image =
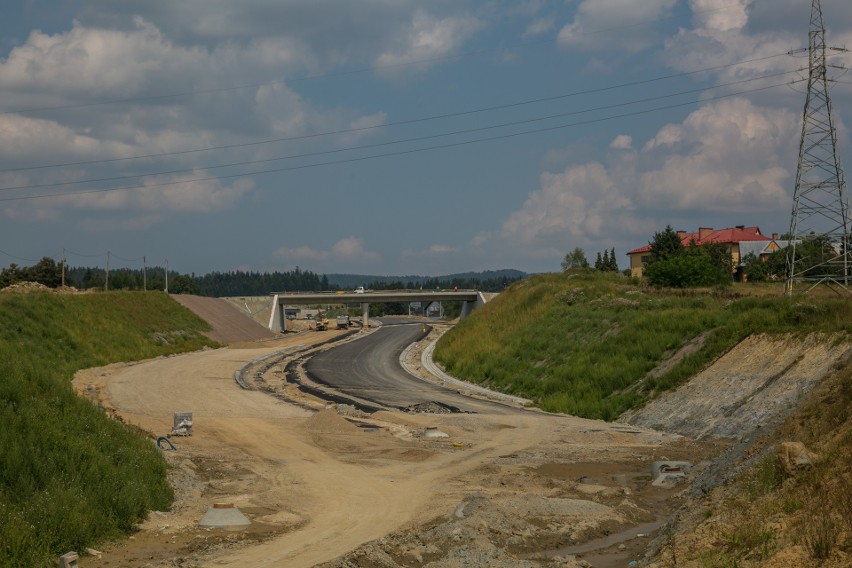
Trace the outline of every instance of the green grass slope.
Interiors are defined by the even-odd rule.
[[[612,421],[625,410],[638,406],[659,391],[675,387],[738,342],[753,333],[852,332],[852,301],[839,295],[784,298],[779,293],[767,295],[764,289],[747,287],[712,290],[659,290],[640,286],[621,275],[591,272],[571,272],[536,276],[517,283],[447,333],[437,344],[434,358],[454,376],[498,390],[529,398],[544,410]],[[660,376],[648,376],[660,363],[701,334],[705,334],[701,349],[681,358]]]
[[[0,567],[54,566],[58,555],[71,550],[81,550],[100,540],[126,533],[150,510],[168,509],[173,497],[166,480],[166,465],[155,445],[134,430],[104,415],[98,408],[73,393],[70,380],[78,369],[198,349],[212,342],[200,333],[209,326],[164,294],[115,292],[77,295],[58,295],[50,293],[0,293]]]

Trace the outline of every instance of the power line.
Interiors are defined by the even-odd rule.
[[[0,253],[4,254],[4,255],[14,259],[23,261],[32,262],[39,262],[39,261],[35,259],[25,258],[18,256],[14,255],[3,250],[0,250]]]
[[[799,72],[803,70],[803,68],[740,80],[707,88],[699,88],[663,95],[586,109],[515,121],[412,138],[305,153],[279,157],[204,166],[139,174],[47,183],[5,187],[0,187],[0,191],[61,187],[91,183],[115,182],[164,175],[174,175],[194,172],[199,169],[210,170],[241,166],[255,165],[264,163],[342,153],[357,150],[372,149],[400,144],[415,142],[479,132],[512,126],[516,126],[571,116],[621,107],[707,91]]]
[[[69,253],[79,257],[91,258],[104,257],[107,253],[106,251],[104,252],[93,254],[89,254],[79,253],[72,251],[68,249],[64,249],[64,253]]]
[[[458,142],[360,157],[251,172],[218,176],[213,176],[186,180],[163,182],[154,184],[125,186],[70,192],[0,198],[0,202],[29,200],[36,199],[102,193],[124,190],[146,189],[206,181],[227,179],[305,169],[365,161],[379,158],[400,156],[434,150],[465,146],[477,143],[506,139],[527,135],[586,125],[676,108],[767,90],[788,85],[788,83],[781,83],[748,90],[725,94],[696,101],[691,101],[670,105],[560,125]]]
[[[239,148],[290,141],[311,139],[334,135],[349,134],[384,128],[413,124],[442,119],[459,117],[534,104],[599,93],[625,88],[632,87],[719,70],[746,64],[759,62],[788,55],[788,52],[755,58],[679,73],[666,75],[597,88],[581,90],[563,94],[455,112],[398,121],[377,125],[329,131],[304,135],[286,137],[203,148],[106,159],[81,161],[16,168],[0,169],[0,173],[27,171],[51,168],[111,163],[133,160],[175,156],[219,150]]]

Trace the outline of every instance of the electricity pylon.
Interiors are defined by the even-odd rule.
[[[804,112],[788,247],[786,295],[792,294],[795,283],[810,282],[812,288],[821,283],[839,286],[852,293],[849,286],[852,279],[852,224],[849,217],[849,208],[844,177],[837,151],[837,136],[833,121],[827,74],[826,50],[849,51],[841,48],[826,47],[823,16],[819,0],[812,0],[809,34],[809,78]]]

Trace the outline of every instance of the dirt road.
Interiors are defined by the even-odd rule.
[[[289,403],[261,392],[243,390],[234,381],[234,372],[248,362],[267,354],[331,336],[329,332],[297,335],[253,348],[220,349],[80,372],[74,380],[76,388],[124,420],[156,436],[170,432],[173,412],[193,412],[193,436],[171,438],[177,450],[164,452],[171,463],[176,499],[172,512],[154,512],[131,540],[104,546],[104,550],[81,561],[82,567],[121,566],[272,566],[307,567],[326,562],[350,562],[339,558],[365,544],[408,529],[471,519],[457,509],[466,500],[484,498],[490,505],[468,507],[484,515],[471,530],[490,534],[490,564],[550,566],[537,560],[517,560],[523,551],[555,549],[603,536],[633,525],[652,521],[676,492],[653,489],[648,484],[648,464],[658,457],[696,460],[714,449],[689,443],[678,437],[623,425],[529,412],[513,416],[493,414],[419,414],[379,412],[349,422],[322,402],[288,390]],[[231,502],[250,518],[253,526],[243,532],[199,529],[196,524],[212,503]],[[400,546],[413,557],[443,558],[438,565],[448,566],[455,535],[440,552],[402,538]],[[639,542],[629,542],[618,562],[639,548]],[[349,563],[353,566],[383,566],[392,564]],[[434,439],[432,427],[448,435]],[[529,510],[520,516],[518,506]]]

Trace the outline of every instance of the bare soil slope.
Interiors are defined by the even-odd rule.
[[[665,393],[638,411],[624,414],[620,421],[636,425],[678,433],[693,438],[716,438],[739,439],[748,433],[777,426],[805,395],[832,369],[846,360],[852,352],[852,347],[847,343],[834,343],[831,338],[813,335],[808,337],[759,336],[749,337],[676,391]]]
[[[171,297],[206,321],[211,325],[212,331],[205,333],[213,340],[226,345],[247,341],[254,341],[276,337],[273,332],[242,312],[230,303],[222,299],[183,294],[176,294]]]

